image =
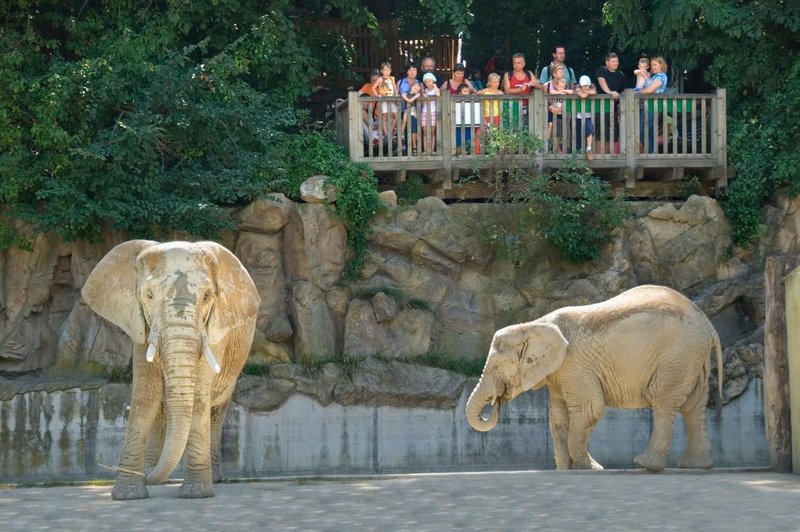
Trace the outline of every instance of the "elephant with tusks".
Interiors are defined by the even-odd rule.
[[[260,299],[252,279],[236,257],[222,246],[213,242],[158,242],[134,239],[116,246],[98,264],[87,279],[82,291],[83,300],[98,314],[123,329],[133,342],[133,382],[129,416],[118,476],[112,492],[113,499],[140,499],[148,496],[147,484],[159,484],[166,480],[185,452],[185,478],[178,495],[187,499],[213,496],[212,482],[221,478],[219,459],[222,423],[239,374],[247,358],[253,338]]]
[[[561,308],[533,321],[506,327],[495,332],[482,375],[467,402],[466,415],[469,424],[477,431],[490,431],[497,423],[500,405],[509,402],[524,391],[546,386],[549,394],[549,418],[557,469],[604,469],[588,453],[590,433],[604,414],[606,406],[617,408],[651,408],[653,413],[652,435],[647,448],[633,460],[637,466],[653,471],[665,469],[676,413],[683,414],[689,446],[678,467],[709,469],[712,465],[706,425],[706,410],[711,369],[710,352],[716,353],[720,392],[722,388],[722,355],[719,337],[710,321],[692,301],[668,287],[647,285],[634,288],[601,303]]]

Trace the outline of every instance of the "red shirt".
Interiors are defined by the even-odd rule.
[[[525,75],[525,79],[517,79],[514,75],[514,71],[508,73],[509,79],[509,84],[510,88],[518,88],[526,83],[530,83],[532,79],[530,73],[527,71],[523,71]],[[532,92],[532,88],[529,85],[528,87],[522,88],[522,92],[519,94],[529,94]],[[528,101],[523,99],[523,106],[528,106]]]

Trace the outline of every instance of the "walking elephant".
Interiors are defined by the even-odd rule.
[[[253,282],[237,258],[221,245],[211,242],[161,242],[134,240],[117,245],[97,264],[82,289],[83,300],[98,314],[123,329],[133,342],[133,382],[129,416],[118,476],[112,492],[113,499],[140,499],[148,496],[146,484],[159,484],[166,480],[186,450],[185,479],[178,494],[181,498],[213,497],[212,482],[220,479],[219,452],[223,419],[240,372],[247,358],[252,342],[260,299]]]
[[[490,431],[497,423],[500,404],[509,402],[522,392],[546,385],[549,393],[549,417],[557,469],[603,469],[588,453],[588,443],[592,430],[604,414],[606,406],[618,408],[651,408],[653,412],[652,435],[646,450],[635,458],[636,465],[654,471],[665,469],[675,416],[679,412],[683,415],[687,432],[688,448],[678,467],[708,468],[712,465],[705,418],[711,368],[709,355],[713,347],[716,352],[720,391],[722,386],[722,357],[719,337],[709,320],[689,299],[669,288],[649,285],[634,288],[601,303],[559,309],[531,322],[505,327],[495,333],[481,378],[466,404],[467,421],[477,431]],[[486,419],[482,412],[491,404],[491,412]]]

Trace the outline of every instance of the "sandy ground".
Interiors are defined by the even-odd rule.
[[[658,475],[639,471],[573,472],[533,471],[395,475],[389,476],[274,479],[217,484],[214,498],[194,500],[177,499],[177,484],[150,487],[150,498],[133,501],[112,501],[111,486],[24,487],[0,490],[0,530],[234,530],[521,530],[755,530],[800,530],[800,476],[779,474],[766,471],[739,471],[679,472],[669,470]]]

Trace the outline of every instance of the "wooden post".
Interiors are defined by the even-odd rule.
[[[726,89],[721,88],[717,90],[717,108],[716,119],[717,123],[716,128],[718,151],[717,155],[719,171],[717,182],[717,187],[722,188],[727,187],[727,130],[726,93]]]
[[[534,91],[532,100],[529,104],[529,132],[542,139],[547,140],[546,135],[546,119],[547,113],[544,95],[541,90]],[[541,156],[537,157],[537,166],[540,174],[543,170],[543,159],[546,154],[546,149],[545,154]]]
[[[621,127],[620,138],[622,142],[620,150],[625,155],[626,175],[626,188],[634,188],[636,177],[636,148],[639,144],[635,134],[636,112],[636,101],[634,97],[634,91],[630,90],[625,90],[622,95],[621,107]]]
[[[363,146],[364,142],[361,124],[362,122],[362,110],[357,91],[350,91],[348,94],[348,116],[349,144],[349,153],[352,161],[359,161],[363,159]],[[370,143],[370,138],[365,140]]]
[[[786,314],[789,402],[791,433],[791,443],[792,471],[796,474],[800,474],[800,329],[797,325],[800,321],[800,269],[796,269],[786,277],[785,285],[786,291]]]
[[[440,120],[437,124],[437,134],[441,134],[441,146],[439,146],[439,153],[442,159],[442,164],[444,181],[442,187],[446,191],[452,189],[452,163],[453,157],[452,153],[454,149],[455,128],[453,124],[454,118],[453,107],[453,100],[448,91],[444,90],[441,94],[441,113]]]
[[[789,397],[789,375],[787,351],[787,329],[784,278],[800,264],[800,258],[792,256],[767,257],[765,268],[765,284],[766,308],[764,346],[764,369],[763,373],[765,428],[773,470],[780,472],[789,472],[792,468],[792,436]]]

